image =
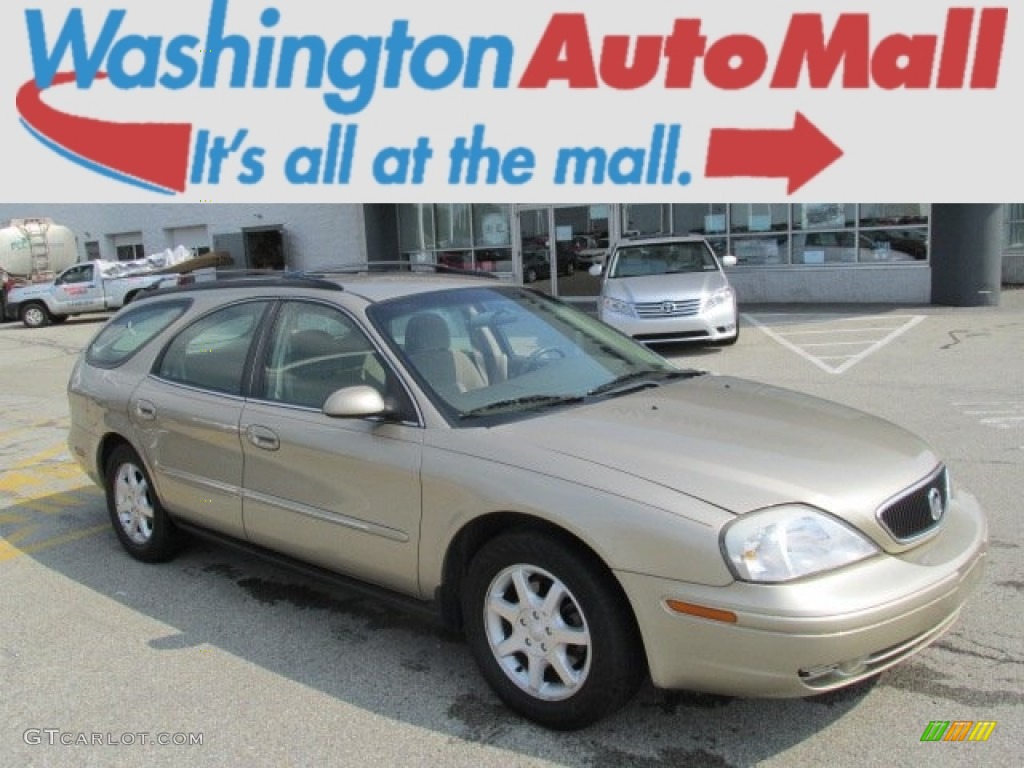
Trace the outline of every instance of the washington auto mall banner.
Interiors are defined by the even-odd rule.
[[[0,94],[6,105],[0,127],[5,155],[1,200],[78,202],[413,201],[549,202],[863,199],[868,200],[988,201],[1018,199],[1024,184],[1024,144],[1017,115],[1024,93],[1024,2],[981,4],[719,0],[592,2],[553,0],[336,3],[308,0],[135,0],[74,2],[13,0],[0,8],[6,44]]]

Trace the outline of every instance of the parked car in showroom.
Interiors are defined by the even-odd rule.
[[[597,314],[601,320],[637,340],[648,344],[688,342],[699,342],[725,346],[733,344],[739,339],[739,318],[736,296],[722,266],[735,266],[737,260],[731,255],[719,260],[708,242],[700,237],[684,236],[624,240],[615,245],[605,264],[594,264],[589,273],[602,278]]]
[[[110,319],[85,347],[69,379],[70,453],[104,491],[113,528],[127,553],[142,561],[167,561],[190,533],[230,542],[326,577],[429,607],[465,636],[483,676],[503,702],[525,717],[556,730],[586,727],[624,705],[646,678],[659,687],[755,697],[800,697],[823,693],[869,678],[921,651],[952,627],[982,572],[987,543],[986,519],[972,495],[952,483],[947,465],[925,442],[895,425],[840,405],[760,383],[676,367],[648,348],[556,298],[499,280],[421,270],[387,273],[367,265],[324,269],[315,273],[201,282],[140,298]]]
[[[610,248],[609,240],[606,234],[602,236],[580,235],[573,240],[573,249],[576,254],[577,265],[582,268],[588,268],[595,264],[603,264]]]
[[[523,248],[522,255],[523,282],[528,284],[541,280],[547,280],[551,278],[551,266],[550,253],[547,246],[541,247],[532,246]],[[556,247],[558,270],[560,276],[573,276],[576,271],[576,254],[570,249],[559,242]]]

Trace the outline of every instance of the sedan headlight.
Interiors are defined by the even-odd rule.
[[[706,312],[722,305],[733,301],[734,295],[732,288],[724,288],[715,292],[705,300],[703,311]]]
[[[635,312],[632,304],[623,300],[609,297],[603,297],[601,303],[603,312],[622,315],[629,317],[636,317]]]
[[[767,583],[783,582],[848,565],[876,554],[879,550],[871,541],[839,520],[815,509],[797,505],[787,505],[750,513],[736,520],[725,529],[722,538],[723,551],[733,572],[739,580]]]

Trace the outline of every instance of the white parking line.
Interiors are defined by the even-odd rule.
[[[1024,401],[995,401],[993,402],[956,402],[952,405],[960,410],[964,415],[977,418],[980,425],[1002,429],[1011,429],[1024,427]]]
[[[924,316],[916,315],[885,316],[869,315],[841,315],[786,313],[759,313],[755,315],[744,313],[743,318],[780,344],[794,352],[827,373],[838,375],[845,372],[870,355],[876,352],[924,320]],[[856,353],[845,355],[828,355],[814,354],[810,350],[824,347],[865,347]],[[870,334],[869,339],[856,341],[811,341],[822,336],[839,336],[859,333]],[[846,323],[867,322],[867,326],[855,327],[845,327],[807,328],[806,326],[816,324]],[[888,324],[894,320],[903,320],[899,325]],[[802,342],[796,337],[810,337],[807,342]],[[790,330],[796,324],[804,327],[799,330]]]
[[[842,346],[866,346],[875,343],[872,341],[858,341],[854,342],[834,342],[806,343],[801,345],[802,348],[829,347]]]
[[[783,332],[778,333],[782,336],[791,336],[821,334],[857,333],[874,332],[890,332],[903,326],[896,327],[873,327],[863,328],[841,329],[810,330]]]

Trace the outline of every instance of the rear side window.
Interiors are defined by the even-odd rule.
[[[149,303],[124,311],[112,318],[89,345],[86,351],[86,359],[90,364],[100,367],[115,367],[123,363],[184,313],[190,302],[184,301]]]
[[[253,301],[226,307],[209,314],[182,330],[169,344],[157,364],[156,374],[162,378],[194,387],[236,395],[241,394],[243,374],[251,345],[267,305],[265,301]]]

